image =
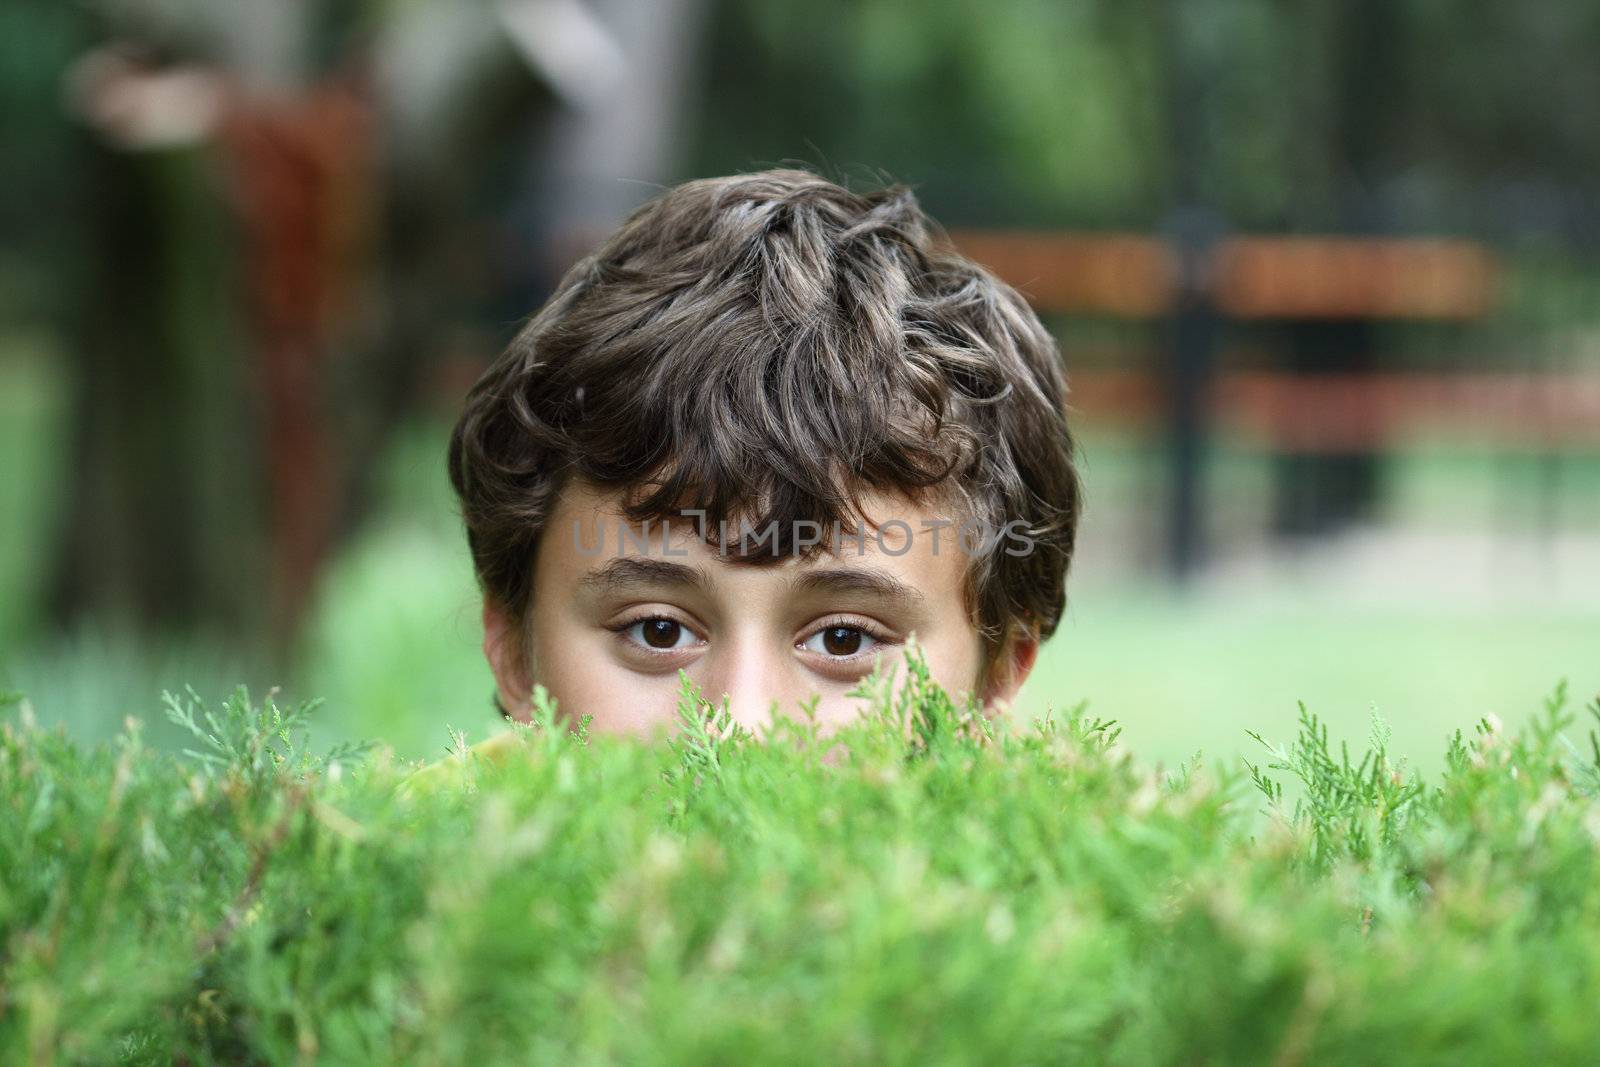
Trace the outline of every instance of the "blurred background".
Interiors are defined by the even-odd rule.
[[[1068,615],[1021,701],[1030,713],[1088,700],[1142,756],[1166,761],[1247,751],[1246,728],[1285,737],[1302,700],[1343,735],[1363,739],[1374,709],[1393,725],[1398,749],[1435,765],[1447,734],[1488,714],[1519,721],[1564,677],[1580,703],[1600,692],[1600,133],[1600,0],[1516,4],[1433,0],[1020,0],[996,4],[851,0],[9,0],[0,24],[0,680],[28,695],[40,719],[97,738],[138,714],[161,742],[160,690],[188,685],[213,698],[240,682],[324,699],[322,738],[379,737],[410,758],[443,753],[449,724],[476,740],[495,728],[470,566],[444,474],[444,441],[465,390],[578,253],[664,183],[794,162],[859,187],[906,180],[961,247],[1025,291],[1057,334],[1068,365],[1089,500]]]

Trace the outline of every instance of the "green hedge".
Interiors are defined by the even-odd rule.
[[[1075,711],[1024,728],[994,723],[951,704],[912,656],[901,677],[869,680],[872,714],[828,742],[800,715],[757,744],[685,693],[677,736],[663,745],[586,737],[559,727],[542,701],[536,724],[416,775],[381,753],[306,755],[307,712],[237,695],[218,709],[170,699],[169,715],[195,732],[196,751],[174,758],[143,748],[134,725],[114,745],[86,750],[13,708],[0,728],[0,1063],[783,1063],[806,1064],[1573,1062],[1600,1056],[1600,747],[1564,739],[1580,728],[1559,690],[1527,730],[1512,738],[1486,722],[1451,743],[1441,779],[1424,784],[1388,757],[1380,723],[1366,756],[1351,759],[1304,713],[1297,741],[1234,773],[1197,766],[1154,772],[1118,752],[1113,727]]]

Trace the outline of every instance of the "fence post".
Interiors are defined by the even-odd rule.
[[[1215,252],[1224,228],[1218,215],[1205,209],[1183,209],[1174,214],[1167,227],[1176,258],[1177,274],[1167,355],[1167,382],[1169,489],[1166,556],[1170,574],[1179,583],[1189,578],[1204,559],[1205,467],[1209,444],[1211,391],[1219,320],[1214,298]]]

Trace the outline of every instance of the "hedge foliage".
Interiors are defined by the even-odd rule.
[[[1115,727],[1077,710],[1025,726],[989,720],[951,703],[913,654],[900,674],[868,679],[863,721],[826,740],[804,713],[782,721],[759,743],[685,687],[677,735],[661,745],[601,738],[563,727],[542,698],[533,724],[418,773],[378,752],[307,753],[309,711],[236,694],[219,708],[169,697],[168,715],[195,734],[195,750],[179,757],[146,749],[133,721],[115,744],[86,750],[13,708],[0,725],[0,1063],[720,1064],[1592,1062],[1600,1053],[1600,743],[1570,709],[1563,689],[1514,737],[1489,720],[1451,741],[1441,776],[1427,783],[1390,757],[1380,723],[1365,754],[1354,758],[1303,710],[1298,738],[1235,772],[1191,763],[1173,773],[1142,767],[1115,747]]]

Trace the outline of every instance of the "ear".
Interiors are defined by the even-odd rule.
[[[1033,633],[1024,631],[1011,638],[1000,651],[986,681],[983,697],[983,707],[991,714],[1007,709],[1036,664],[1040,641]]]
[[[483,602],[482,619],[484,632],[483,651],[495,678],[498,698],[502,708],[517,720],[529,721],[531,682],[518,621],[487,596]]]

